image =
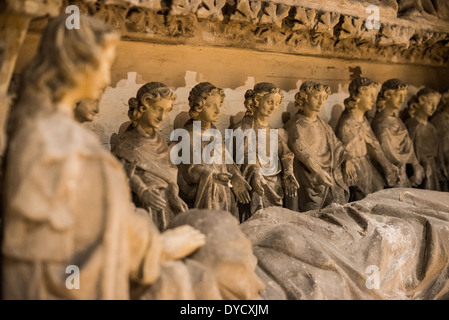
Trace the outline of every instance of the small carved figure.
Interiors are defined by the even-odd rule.
[[[80,123],[90,122],[94,120],[94,117],[98,114],[99,110],[99,102],[99,98],[95,100],[83,100],[79,102],[76,104],[75,113],[75,120],[79,122]]]
[[[221,210],[226,210],[233,213],[238,219],[237,205],[231,191],[231,189],[239,201],[247,204],[250,200],[248,191],[252,189],[242,176],[238,167],[232,161],[226,160],[225,144],[214,124],[218,119],[219,113],[225,97],[223,89],[219,88],[208,82],[203,82],[196,85],[189,94],[190,118],[184,126],[190,136],[190,163],[179,163],[179,170],[178,181],[182,197],[191,208],[203,208]],[[209,142],[203,139],[207,136],[210,140],[211,136],[222,141],[216,141],[219,147],[209,151],[207,156],[211,158],[211,164],[204,163],[204,153]],[[194,143],[196,134],[200,134],[201,144],[200,148],[196,149]],[[201,159],[199,163],[195,163],[194,158],[199,155]],[[193,128],[198,125],[198,132]],[[220,150],[221,154],[214,154]],[[215,133],[220,135],[216,137]]]
[[[349,86],[350,97],[344,101],[346,107],[339,120],[336,130],[336,135],[343,143],[347,151],[351,154],[357,173],[357,178],[349,183],[351,194],[351,200],[359,200],[371,193],[375,192],[384,188],[386,184],[390,186],[394,185],[398,179],[399,170],[393,165],[387,159],[365,116],[365,112],[370,111],[375,103],[375,98],[378,84],[370,79],[365,77],[359,77],[352,81]],[[373,162],[380,165],[385,175],[386,182],[373,164]]]
[[[272,84],[263,82],[255,85],[253,89],[247,90],[245,94],[245,104],[246,112],[244,118],[233,127],[235,132],[250,133],[254,134],[236,140],[236,148],[235,157],[239,156],[237,151],[243,147],[243,156],[241,160],[236,160],[245,178],[252,185],[251,203],[239,206],[241,221],[246,220],[258,210],[271,206],[282,206],[285,194],[291,197],[296,197],[299,185],[294,176],[293,169],[293,154],[277,130],[272,130],[268,123],[269,117],[277,110],[283,99],[282,91]],[[268,155],[268,162],[260,161]]]
[[[441,102],[437,111],[434,116],[430,120],[436,129],[437,133],[438,153],[438,159],[437,164],[439,165],[442,176],[440,178],[444,180],[441,183],[441,187],[443,191],[449,191],[449,126],[449,91],[442,94]]]
[[[399,79],[390,79],[383,84],[377,99],[377,112],[372,123],[372,128],[383,150],[385,155],[390,162],[399,168],[399,181],[393,186],[407,188],[420,185],[424,176],[424,171],[416,157],[412,141],[405,125],[398,115],[398,113],[405,99],[408,86]],[[407,164],[411,164],[413,171],[413,176],[409,179],[407,172]]]
[[[206,242],[203,234],[189,226],[173,229],[161,236],[148,216],[132,206],[129,188],[122,166],[100,143],[98,137],[74,120],[75,102],[85,99],[94,100],[110,80],[110,69],[119,37],[115,30],[95,18],[80,16],[80,29],[67,29],[65,25],[67,16],[63,15],[49,22],[41,40],[37,55],[25,69],[21,90],[10,120],[12,124],[11,139],[7,155],[4,214],[4,237],[2,245],[2,279],[3,299],[128,299],[131,281],[143,285],[154,283],[160,275],[162,264],[182,258],[190,254]],[[68,284],[67,266],[77,267],[79,272],[72,271],[73,285],[81,284],[75,291]]]
[[[113,152],[122,162],[128,175],[134,202],[137,206],[148,210],[159,229],[164,230],[176,214],[187,210],[188,208],[184,201],[178,196],[179,190],[177,183],[178,168],[170,161],[170,150],[165,140],[157,131],[167,113],[171,111],[176,97],[173,91],[160,82],[149,82],[141,87],[138,91],[136,97],[130,98],[128,116],[133,123],[120,138]]]
[[[437,166],[438,146],[438,136],[435,127],[428,120],[435,112],[442,96],[435,90],[429,88],[425,88],[418,91],[417,95],[412,97],[408,103],[408,112],[410,116],[406,123],[407,128],[415,150],[417,159],[424,169],[425,175],[420,187],[431,190],[441,190],[439,181],[445,178],[445,174],[440,172],[441,167]]]
[[[346,179],[356,179],[356,171],[351,161],[351,156],[345,149],[341,141],[337,139],[331,127],[317,115],[322,108],[330,93],[330,87],[314,81],[306,81],[301,86],[299,91],[295,96],[295,104],[299,111],[286,123],[285,128],[288,134],[288,145],[295,155],[294,168],[296,177],[301,187],[299,191],[299,211],[305,211],[322,208],[334,202],[344,204],[349,200],[349,190]]]

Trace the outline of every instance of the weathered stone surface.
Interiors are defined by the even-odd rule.
[[[331,1],[303,1],[299,4],[294,1],[259,1],[237,0],[234,5],[223,0],[177,0],[168,4],[158,0],[136,2],[129,0],[98,1],[82,0],[66,0],[66,4],[74,4],[79,6],[81,11],[94,15],[106,21],[122,31],[123,37],[157,43],[186,43],[196,45],[229,46],[287,53],[317,55],[331,55],[343,58],[356,58],[394,62],[412,62],[429,65],[443,65],[448,63],[449,51],[447,47],[449,23],[444,20],[449,14],[448,4],[438,2],[434,5],[430,0],[399,1],[399,17],[397,1],[345,1],[343,6]],[[379,29],[371,29],[367,23],[374,11],[367,7],[374,4],[379,10]],[[415,38],[426,37],[432,40],[424,45],[424,49],[416,50]]]
[[[285,296],[289,299],[448,299],[449,291],[447,273],[449,269],[449,195],[445,193],[412,189],[386,189],[370,195],[363,200],[342,206],[333,205],[325,209],[300,213],[281,208],[269,208],[261,210],[249,220],[241,225],[242,230],[251,239],[259,268],[263,271],[268,287],[261,295],[267,299]],[[379,289],[369,289],[372,279],[372,271],[366,270],[370,266],[379,270]]]

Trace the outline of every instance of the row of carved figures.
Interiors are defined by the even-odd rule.
[[[186,209],[191,200],[200,207],[232,207],[233,194],[245,205],[249,205],[248,216],[257,208],[252,204],[281,204],[283,192],[293,197],[299,188],[300,205],[321,207],[332,201],[347,201],[348,182],[357,181],[357,172],[368,173],[357,168],[357,158],[363,165],[370,166],[361,156],[370,145],[379,146],[364,118],[360,121],[367,129],[361,137],[362,144],[354,144],[361,153],[352,156],[350,147],[344,147],[327,124],[316,117],[330,91],[326,85],[305,82],[297,96],[298,112],[286,125],[288,140],[279,139],[280,174],[262,177],[256,165],[216,167],[201,165],[184,165],[178,169],[169,160],[169,147],[156,130],[175,100],[175,94],[163,84],[152,82],[142,87],[130,101],[129,115],[132,123],[113,151],[121,162],[102,146],[96,134],[81,126],[79,122],[92,119],[92,110],[75,104],[83,99],[96,100],[110,80],[110,71],[119,37],[114,29],[98,20],[82,15],[79,29],[67,30],[65,15],[51,21],[42,36],[38,52],[24,70],[18,96],[8,120],[8,144],[5,156],[2,196],[2,293],[4,299],[86,299],[171,298],[174,294],[179,299],[257,299],[265,285],[255,272],[257,262],[252,253],[252,245],[238,227],[237,221],[224,211],[194,210],[179,215],[169,230],[160,233],[145,211],[132,206],[130,184],[137,197],[156,219],[160,228],[164,228],[164,219]],[[379,123],[381,145],[387,159],[397,156],[397,161],[384,162],[389,183],[409,186],[406,164],[411,163],[415,169],[412,181],[415,185],[431,180],[432,166],[424,163],[431,157],[423,159],[399,118],[389,112],[401,106],[406,87],[398,79],[383,84],[379,98],[379,112],[372,124]],[[260,83],[246,93],[247,116],[235,126],[243,129],[268,127],[266,120],[282,101],[281,91],[272,84]],[[192,118],[212,127],[224,97],[223,91],[208,83],[201,83],[193,89],[189,100]],[[358,120],[355,111],[372,105],[374,98],[374,83],[361,77],[351,84],[347,118]],[[436,94],[426,89],[411,102],[412,119],[422,121]],[[70,290],[69,267],[80,267],[80,287]],[[416,142],[422,129],[412,134]],[[433,139],[425,147],[437,145]],[[184,124],[188,131],[193,121]],[[342,122],[341,129],[351,127]],[[389,119],[382,127],[383,118]]]
[[[429,88],[422,89],[408,101],[408,107],[399,113],[407,94],[407,85],[399,79],[388,80],[379,88],[379,84],[366,77],[358,77],[349,84],[349,97],[344,101],[345,108],[334,132],[329,124],[318,116],[330,92],[329,86],[315,81],[308,81],[302,84],[295,96],[296,113],[278,131],[277,146],[270,146],[270,127],[267,121],[284,100],[281,90],[271,83],[259,83],[245,93],[245,116],[230,128],[266,132],[266,151],[277,147],[278,170],[267,174],[259,158],[251,162],[251,155],[258,148],[250,149],[247,136],[244,144],[235,148],[243,148],[244,161],[234,161],[217,163],[193,162],[192,157],[195,152],[202,154],[210,142],[201,142],[201,150],[190,144],[190,161],[175,166],[170,156],[170,147],[157,130],[176,99],[174,92],[161,82],[150,82],[142,86],[130,101],[128,114],[131,122],[122,132],[112,152],[123,164],[128,176],[135,204],[148,210],[160,229],[164,229],[175,215],[190,208],[226,209],[243,222],[260,209],[271,206],[283,206],[299,212],[323,208],[333,203],[342,204],[363,198],[369,194],[387,187],[418,187],[433,190],[447,190],[449,155],[448,149],[449,97]],[[193,137],[195,120],[200,122],[202,135],[209,129],[214,129],[225,97],[224,90],[208,82],[201,82],[192,89],[189,96],[190,118],[182,127]],[[377,111],[371,123],[365,115],[375,104]]]

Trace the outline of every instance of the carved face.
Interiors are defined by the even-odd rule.
[[[371,110],[375,103],[376,99],[376,95],[377,89],[374,87],[362,87],[360,91],[358,106],[360,110],[364,111],[368,111]]]
[[[115,57],[115,43],[111,43],[104,48],[102,53],[101,58],[97,67],[88,67],[81,75],[78,82],[78,85],[80,89],[80,99],[88,99],[93,100],[97,99],[107,85],[109,85],[111,80],[111,75],[110,71],[112,63]]]
[[[386,101],[386,106],[388,106],[395,109],[400,109],[402,105],[405,100],[407,93],[407,89],[401,89],[399,90],[387,90],[384,95],[385,95]]]
[[[278,93],[271,93],[264,95],[259,102],[259,104],[257,110],[255,110],[255,114],[264,117],[270,117],[278,108],[281,102],[282,98],[280,94]]]
[[[77,121],[81,123],[85,122],[89,122],[93,121],[95,117],[99,112],[99,99],[95,99],[97,100],[83,100],[79,102],[76,106],[75,111],[75,117]]]
[[[307,100],[305,104],[304,105],[304,111],[309,112],[316,112],[316,113],[320,112],[324,105],[324,104],[328,97],[328,94],[324,91],[312,91],[309,95]]]
[[[216,93],[209,96],[206,100],[199,115],[197,120],[203,122],[211,122],[213,123],[217,121],[220,112],[220,108],[223,102],[223,98],[220,94]]]
[[[163,98],[158,100],[153,101],[148,105],[146,105],[147,109],[144,113],[139,120],[139,124],[144,128],[150,127],[156,129],[160,126],[163,121],[168,113],[172,110],[174,100],[168,99]]]
[[[440,101],[440,97],[437,95],[424,95],[426,96],[422,96],[419,98],[419,102],[420,102],[418,107],[421,113],[424,115],[428,117],[432,116],[436,111],[438,105]]]

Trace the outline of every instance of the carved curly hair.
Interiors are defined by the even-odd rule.
[[[176,100],[177,96],[173,91],[164,84],[159,82],[148,82],[139,89],[135,97],[130,98],[128,102],[129,107],[128,114],[129,119],[132,121],[133,126],[137,126],[139,120],[146,111],[149,105],[159,100],[164,99]]]
[[[331,92],[330,87],[327,85],[314,81],[306,81],[301,85],[300,89],[295,95],[295,106],[300,110],[302,110],[304,105],[308,99],[310,94],[313,92],[320,92],[325,91],[328,96]]]
[[[439,99],[441,98],[441,94],[435,90],[434,90],[430,88],[424,88],[420,90],[419,90],[417,94],[411,97],[407,104],[408,106],[407,111],[411,117],[414,117],[416,113],[420,106],[420,98],[424,96],[435,96]]]
[[[376,103],[377,109],[378,113],[379,112],[385,109],[385,104],[386,100],[385,93],[389,90],[397,90],[408,89],[408,85],[400,80],[398,79],[391,79],[384,82],[378,95]]]
[[[247,110],[245,115],[250,116],[254,115],[254,110],[259,107],[259,104],[261,100],[265,95],[269,94],[278,93],[281,97],[280,103],[282,103],[284,97],[281,91],[281,89],[277,88],[273,83],[262,82],[255,85],[253,89],[247,90],[244,97],[245,98],[244,105]]]
[[[345,108],[349,110],[354,109],[357,103],[359,102],[360,98],[359,98],[362,91],[366,88],[376,88],[379,84],[376,82],[366,77],[358,77],[351,82],[349,86],[349,92],[350,96],[344,100]]]
[[[220,88],[218,88],[212,84],[208,82],[201,82],[192,88],[192,90],[190,91],[188,100],[190,109],[189,110],[189,114],[192,119],[197,120],[199,115],[202,111],[202,109],[207,99],[211,96],[218,93],[221,97],[221,102],[223,102],[225,97],[224,90]]]

